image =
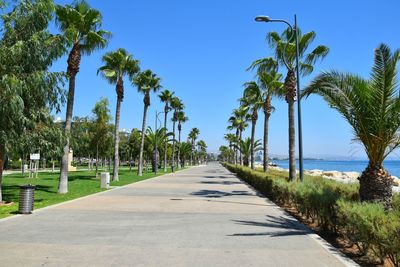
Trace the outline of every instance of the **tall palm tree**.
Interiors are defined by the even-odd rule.
[[[150,92],[152,91],[157,92],[161,87],[160,82],[160,78],[150,70],[146,70],[139,73],[132,81],[135,86],[137,86],[139,92],[144,94],[144,100],[143,98],[144,108],[142,125],[141,140],[141,144],[139,157],[138,172],[138,176],[142,176],[143,170],[143,156],[144,144],[146,124],[147,112],[148,108],[150,105]]]
[[[120,114],[121,104],[123,100],[124,96],[124,82],[123,80],[124,76],[128,76],[132,80],[134,76],[139,72],[139,61],[134,59],[132,55],[128,53],[125,49],[121,48],[113,52],[109,52],[104,55],[102,59],[104,65],[98,69],[97,73],[102,75],[110,84],[115,84],[116,86],[115,90],[117,95],[116,112],[115,120],[114,139],[114,152],[113,181],[119,181],[118,173],[119,165],[119,130]]]
[[[178,143],[180,147],[181,142],[181,138],[182,124],[183,123],[187,122],[189,119],[185,114],[183,111],[179,111],[177,115],[178,127]],[[178,167],[179,169],[181,164],[180,157],[180,149],[178,149],[177,162],[178,160]]]
[[[229,126],[228,124],[227,130],[231,131],[234,130],[235,132],[235,142],[237,143],[239,140],[239,121],[233,116],[231,116],[228,121],[230,124]],[[238,158],[238,149],[234,146],[233,145],[234,153],[233,155],[234,159],[234,163],[236,164],[240,163],[240,160]]]
[[[276,59],[280,65],[288,64],[288,70],[285,78],[284,85],[286,92],[285,99],[288,104],[289,139],[289,179],[293,182],[296,178],[295,153],[295,127],[294,104],[297,98],[296,93],[296,78],[295,74],[296,62],[296,48],[294,36],[291,34],[291,30],[287,29],[280,35],[276,32],[269,32],[267,35],[267,40],[269,44],[275,51],[275,55]],[[303,35],[299,29],[297,29],[298,33],[299,53],[299,65],[300,73],[304,76],[308,75],[313,71],[315,62],[327,56],[329,49],[327,46],[320,45],[308,53],[308,49],[310,45],[316,37],[316,33],[313,31],[306,33]]]
[[[251,118],[252,127],[251,130],[251,156],[250,154],[251,162],[251,169],[255,169],[254,143],[255,139],[255,131],[256,125],[258,118],[258,110],[262,108],[264,103],[262,90],[255,81],[251,81],[244,84],[245,88],[241,101],[242,105],[248,106]]]
[[[70,134],[74,100],[76,75],[79,71],[81,58],[81,54],[89,55],[94,51],[101,48],[105,48],[112,33],[100,29],[101,27],[102,17],[99,11],[91,8],[84,0],[76,2],[74,5],[67,5],[65,6],[57,5],[56,10],[56,21],[64,35],[67,45],[72,48],[69,53],[67,62],[68,64],[67,73],[69,80],[69,85],[67,101],[65,128],[65,133],[67,137],[63,152],[58,190],[58,193],[68,193],[68,158],[70,150],[70,143],[69,136]]]
[[[323,97],[328,104],[339,112],[347,121],[353,129],[356,140],[362,143],[369,160],[367,167],[359,178],[360,184],[359,192],[361,201],[380,202],[388,209],[392,206],[392,177],[383,167],[383,161],[392,151],[400,146],[400,137],[399,133],[400,123],[400,103],[399,90],[400,92],[397,64],[400,58],[400,50],[396,50],[393,54],[388,46],[382,44],[375,50],[374,65],[369,79],[365,79],[357,75],[333,71],[319,74],[303,92],[304,95],[317,94]]]
[[[241,142],[242,138],[242,134],[244,130],[248,127],[247,121],[249,120],[248,107],[244,106],[240,106],[239,108],[235,109],[234,108],[233,114],[234,115],[229,118],[229,122],[237,128],[238,140],[238,142]],[[242,153],[239,148],[239,159],[240,165],[243,165],[243,157]]]
[[[199,129],[195,127],[196,128],[192,128],[188,135],[189,139],[191,140],[192,146],[191,165],[192,164],[193,164],[195,160],[193,156],[193,155],[195,148],[196,140],[198,136],[200,133]]]
[[[241,152],[243,156],[243,165],[248,167],[249,165],[249,160],[251,153],[251,138],[245,138],[244,140],[240,140],[240,142],[239,143],[235,145]],[[257,151],[261,150],[261,144],[260,140],[256,140],[254,143],[254,150]]]
[[[273,58],[269,57],[270,58],[265,58],[254,61],[248,70],[257,69],[257,73],[258,83],[262,91],[264,102],[263,108],[264,116],[263,146],[263,171],[267,173],[268,167],[268,161],[269,157],[268,146],[269,120],[274,108],[272,105],[272,98],[273,96],[281,98],[284,94],[283,85],[281,81],[282,75],[278,73],[278,64]]]
[[[184,105],[182,101],[177,97],[173,97],[171,100],[171,108],[174,110],[173,115],[172,122],[173,120],[173,137],[172,156],[172,167],[174,172],[175,166],[175,154],[176,138],[175,131],[176,127],[176,123],[178,120],[178,112],[184,109]]]
[[[169,112],[171,108],[170,109],[169,105],[174,95],[174,92],[172,92],[166,89],[167,90],[164,90],[158,95],[161,101],[165,103],[164,112],[164,128],[168,129],[167,128],[167,122],[168,112]],[[164,156],[164,172],[168,171],[167,170],[167,149],[168,143],[165,143]]]

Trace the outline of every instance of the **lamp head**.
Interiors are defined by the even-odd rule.
[[[256,22],[267,22],[271,21],[270,17],[268,16],[257,16],[255,19]]]

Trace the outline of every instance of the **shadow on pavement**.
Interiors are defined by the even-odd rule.
[[[202,190],[191,193],[190,195],[196,196],[200,196],[210,198],[218,198],[230,196],[255,196],[255,194],[253,194],[248,191],[232,191],[228,192],[216,190]]]
[[[232,220],[232,221],[242,225],[264,227],[277,229],[274,231],[261,232],[251,233],[238,233],[227,236],[262,236],[279,237],[284,236],[305,235],[310,234],[310,230],[309,230],[304,226],[294,219],[282,217],[283,216],[277,217],[267,215],[266,222],[262,222],[241,220]]]
[[[198,183],[207,184],[212,184],[227,185],[241,184],[241,182],[229,181],[202,181]]]

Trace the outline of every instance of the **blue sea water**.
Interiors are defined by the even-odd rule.
[[[330,171],[334,170],[343,172],[354,171],[361,173],[368,165],[368,161],[356,160],[358,161],[343,161],[321,160],[304,160],[303,162],[305,170],[317,169],[325,171]],[[400,177],[400,161],[394,160],[388,160],[384,162],[384,167],[390,174],[395,176]],[[272,161],[280,167],[287,169],[289,165],[287,160],[276,160]],[[298,168],[298,161],[296,161],[296,168]]]

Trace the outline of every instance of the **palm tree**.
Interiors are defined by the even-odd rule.
[[[81,54],[89,55],[95,50],[106,47],[108,40],[111,35],[111,33],[100,29],[102,18],[101,13],[97,10],[93,9],[84,1],[79,1],[72,5],[63,6],[59,5],[56,6],[56,21],[64,35],[67,44],[71,49],[68,56],[68,64],[67,73],[69,80],[69,87],[67,101],[67,105],[65,127],[65,134],[67,137],[63,152],[58,190],[58,193],[68,193],[68,158],[70,150],[70,142],[69,138],[71,127],[71,123],[73,111],[75,88],[75,82],[76,76],[79,71],[81,58]]]
[[[233,116],[229,117],[229,121],[232,125],[233,126],[237,128],[238,143],[239,142],[240,143],[242,139],[242,134],[244,130],[248,127],[247,121],[249,120],[248,107],[244,106],[240,106],[240,107],[236,109],[233,112]],[[243,157],[242,153],[239,148],[239,159],[240,165],[243,165]]]
[[[400,58],[400,50],[396,50],[393,54],[388,46],[381,44],[375,51],[374,65],[369,79],[365,79],[357,75],[333,71],[319,74],[303,92],[304,95],[317,94],[323,97],[328,104],[339,112],[347,121],[353,129],[356,140],[362,143],[369,160],[368,166],[359,178],[360,184],[359,193],[361,201],[376,202],[382,202],[387,210],[392,206],[392,176],[383,168],[383,160],[395,149],[399,147],[400,143],[399,129],[400,125],[400,115],[399,79],[397,69],[397,64]]]
[[[240,142],[239,143],[235,145],[241,152],[243,156],[243,165],[248,167],[249,165],[249,159],[251,155],[251,138],[245,138],[244,140],[240,140]],[[256,140],[254,143],[254,151],[258,151],[262,149],[260,140]]]
[[[179,146],[181,143],[181,139],[182,123],[184,123],[188,121],[189,119],[185,114],[183,111],[179,111],[177,115],[178,127],[178,142]],[[178,160],[178,168],[180,168],[180,149],[178,149],[177,162]]]
[[[207,146],[204,140],[199,140],[196,145],[197,145],[199,153],[199,157],[202,156],[204,161],[205,161],[207,154]]]
[[[296,178],[295,153],[295,128],[294,105],[297,98],[296,93],[296,78],[295,73],[296,63],[296,48],[294,36],[291,34],[291,30],[289,28],[280,35],[276,32],[269,32],[267,36],[267,40],[269,44],[275,51],[275,55],[277,62],[281,65],[288,65],[288,70],[284,84],[286,91],[285,99],[288,104],[289,139],[289,179],[293,182]],[[300,73],[304,76],[309,75],[313,70],[313,66],[317,60],[322,59],[327,56],[329,51],[328,47],[321,45],[318,46],[309,53],[307,52],[310,45],[316,37],[316,33],[313,31],[306,33],[303,35],[299,29],[297,29],[298,34],[299,52],[299,65]]]
[[[237,142],[237,135],[230,133],[226,133],[224,137],[227,142],[228,140],[229,145],[229,149],[232,151],[234,147],[234,143],[235,145]],[[236,149],[235,150],[232,154],[233,155],[233,159],[229,160],[236,165],[237,164],[235,154],[236,156]]]
[[[173,122],[173,137],[172,156],[172,171],[174,171],[175,165],[175,148],[176,140],[175,129],[176,123],[178,120],[178,112],[184,109],[184,105],[182,101],[177,97],[173,97],[171,100],[171,107],[174,111],[172,120]]]
[[[167,128],[167,120],[168,112],[169,112],[171,108],[170,109],[169,105],[175,93],[168,90],[164,90],[158,95],[161,101],[165,103],[164,112],[164,128],[168,129]],[[165,144],[164,157],[164,172],[168,171],[167,170],[167,147],[168,143]]]
[[[116,108],[115,124],[114,135],[114,154],[113,181],[119,181],[118,173],[119,165],[119,132],[120,112],[121,104],[123,100],[124,94],[124,82],[123,80],[124,76],[128,76],[131,80],[139,71],[139,61],[134,59],[125,49],[121,48],[113,52],[109,52],[104,55],[102,59],[104,65],[98,69],[97,73],[102,75],[110,84],[115,84],[116,86],[117,101]]]
[[[151,151],[153,155],[152,166],[154,172],[158,171],[158,160],[159,156],[158,148],[162,148],[167,142],[168,144],[168,137],[173,135],[171,134],[173,133],[168,133],[166,128],[162,128],[158,129],[154,132],[152,128],[148,126],[147,130],[146,139],[146,143],[148,151]]]
[[[269,57],[270,58],[265,58],[254,61],[248,69],[249,70],[257,69],[258,84],[262,90],[264,101],[263,109],[264,115],[264,122],[263,145],[263,171],[267,173],[268,167],[268,158],[269,160],[268,145],[269,120],[274,108],[272,105],[272,96],[282,97],[284,93],[282,89],[283,85],[281,81],[282,75],[278,73],[278,63],[274,59]]]
[[[182,167],[185,167],[186,162],[187,158],[191,155],[192,149],[192,144],[188,142],[182,142],[179,147],[179,151],[181,158]]]
[[[193,156],[193,152],[194,154],[196,140],[198,136],[200,133],[199,129],[197,128],[192,128],[188,135],[189,139],[191,140],[192,146],[191,165],[192,164],[193,164],[195,160]]]
[[[143,168],[143,155],[144,145],[145,133],[147,113],[148,108],[150,105],[150,91],[157,92],[161,87],[160,82],[160,78],[150,70],[145,70],[137,75],[133,80],[133,84],[137,86],[139,92],[144,94],[144,100],[143,98],[144,106],[143,119],[142,123],[141,142],[140,152],[139,157],[138,172],[138,176],[142,176]]]
[[[255,167],[254,148],[255,133],[255,129],[258,118],[258,110],[261,109],[264,103],[262,90],[256,82],[252,81],[244,84],[245,88],[241,101],[242,105],[249,107],[252,125],[251,132],[251,167],[254,171]]]

